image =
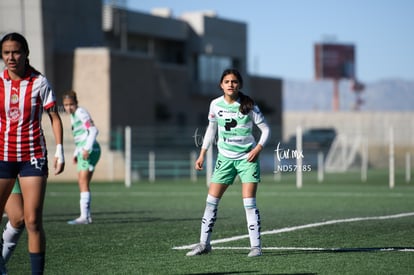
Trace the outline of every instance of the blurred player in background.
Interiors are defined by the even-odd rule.
[[[219,85],[224,94],[211,102],[208,118],[209,122],[199,156],[195,163],[195,170],[202,170],[206,152],[213,141],[218,128],[218,155],[208,192],[204,214],[202,219],[200,239],[200,243],[187,253],[187,257],[211,252],[211,235],[217,216],[218,204],[227,188],[234,182],[235,177],[239,174],[242,184],[242,193],[251,247],[248,257],[261,256],[260,221],[260,215],[256,203],[256,193],[258,184],[260,180],[260,166],[258,158],[260,153],[269,137],[269,127],[258,107],[251,98],[243,94],[240,90],[243,85],[243,80],[239,72],[233,68],[223,71]],[[254,123],[261,130],[261,136],[257,144],[252,134]]]
[[[48,167],[46,143],[41,124],[43,111],[47,112],[51,123],[56,145],[56,151],[54,161],[55,175],[59,174],[64,171],[63,132],[62,122],[56,108],[55,95],[46,78],[29,64],[29,49],[27,41],[20,33],[8,33],[1,39],[1,54],[6,68],[0,75],[0,213],[3,213],[7,201],[17,178],[19,178],[22,200],[18,203],[23,209],[24,221],[28,234],[28,249],[30,256],[32,274],[43,274],[45,262],[46,239],[43,227],[43,207],[48,174]],[[8,208],[8,214],[11,218],[18,217],[22,213],[15,207]],[[0,274],[7,274],[3,257],[0,257]],[[14,209],[19,213],[13,214]],[[10,197],[13,201],[14,194]]]
[[[86,109],[78,106],[78,101],[76,93],[74,91],[70,91],[63,96],[63,105],[66,112],[70,115],[73,135],[76,148],[74,152],[73,159],[74,163],[77,164],[78,178],[78,183],[80,191],[80,216],[73,220],[67,222],[70,224],[88,224],[92,223],[91,212],[90,206],[91,202],[90,182],[92,178],[96,165],[98,162],[101,154],[101,150],[99,144],[96,139],[98,131],[90,115]]]

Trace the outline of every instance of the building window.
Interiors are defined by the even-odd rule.
[[[200,55],[198,64],[199,80],[205,82],[217,82],[218,77],[222,72],[224,70],[231,67],[232,66],[232,62],[231,58],[227,57],[214,56],[208,55]]]
[[[209,55],[199,55],[197,62],[197,80],[201,83],[201,88],[200,92],[203,94],[216,94],[218,89],[218,82],[222,72],[226,69],[233,67],[233,61],[230,57],[226,57]]]

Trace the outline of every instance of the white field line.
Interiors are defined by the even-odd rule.
[[[406,213],[403,213],[391,215],[382,216],[366,217],[359,217],[353,218],[332,220],[328,221],[308,224],[297,226],[289,227],[267,231],[261,232],[261,235],[266,235],[277,234],[310,228],[323,226],[328,225],[353,222],[373,220],[382,220],[400,218],[414,216],[414,212],[410,212]],[[211,241],[212,245],[216,244],[229,242],[248,238],[249,236],[247,233],[246,235],[234,236],[234,237],[219,239]],[[190,249],[197,244],[189,244],[191,245],[178,246],[172,248],[177,250]],[[213,247],[216,249],[218,247]]]
[[[291,250],[296,251],[322,251],[326,252],[329,251],[336,252],[359,251],[378,251],[382,252],[387,251],[393,251],[410,252],[414,252],[414,248],[402,248],[394,247],[372,248],[326,248],[306,247],[263,247],[262,250],[272,250],[287,251]],[[213,248],[216,250],[249,250],[252,248],[250,247],[218,247],[214,246]]]

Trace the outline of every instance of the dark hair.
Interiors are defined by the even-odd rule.
[[[74,104],[78,104],[78,102],[77,95],[75,91],[72,90],[67,92],[63,95],[63,100],[66,99],[71,99],[76,103]]]
[[[240,105],[239,110],[242,114],[246,115],[252,110],[253,110],[255,104],[253,99],[246,95],[240,91],[238,91],[238,93],[240,101]],[[239,82],[239,88],[240,90],[243,86],[243,79],[240,73],[237,69],[228,69],[224,70],[220,79],[220,81],[219,85],[221,84],[223,80],[226,75],[232,74],[236,77]]]
[[[18,33],[14,32],[13,33],[9,33],[4,36],[1,41],[1,47],[2,47],[4,42],[9,41],[16,41],[20,43],[23,50],[26,54],[27,55],[29,55],[29,47],[27,41],[24,37],[24,36]]]
[[[18,33],[14,32],[11,33],[9,33],[4,36],[1,41],[1,46],[0,48],[2,49],[4,42],[9,41],[14,41],[18,42],[21,46],[22,49],[26,55],[27,56],[26,61],[26,67],[29,68],[35,72],[35,74],[42,74],[39,72],[33,67],[29,64],[29,59],[28,57],[30,52],[29,48],[28,43],[24,36]]]

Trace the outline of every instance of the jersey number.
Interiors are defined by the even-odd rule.
[[[221,160],[217,160],[215,168],[216,170],[219,169],[222,163],[222,161]]]

